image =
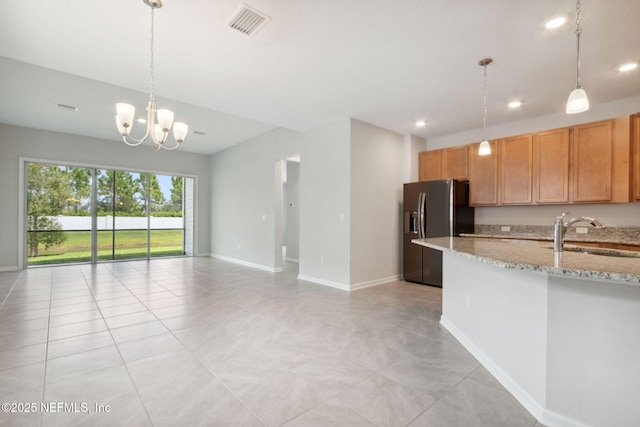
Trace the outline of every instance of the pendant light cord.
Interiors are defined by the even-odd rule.
[[[486,128],[487,106],[487,69],[486,71],[487,64],[483,64],[484,74],[484,79],[483,100],[483,141],[487,140],[486,139]]]
[[[577,47],[576,73],[576,88],[580,88],[580,38],[582,31],[580,27],[580,0],[577,0],[576,9],[576,29],[575,31]]]

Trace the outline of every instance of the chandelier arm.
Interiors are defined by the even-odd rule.
[[[134,147],[139,145],[143,143],[141,142],[144,142],[144,138],[139,140],[134,138],[129,135],[122,135],[124,143],[128,145],[128,146],[132,146]],[[130,142],[126,139],[129,138],[136,142]]]
[[[163,144],[160,144],[159,148],[169,151],[171,151],[175,150],[179,148],[181,144],[177,142],[175,143],[177,144],[172,147],[169,147]],[[156,151],[158,151],[157,149]]]

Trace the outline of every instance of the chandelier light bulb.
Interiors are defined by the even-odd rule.
[[[157,117],[158,123],[163,132],[168,132],[171,127],[173,123],[174,117],[174,113],[167,109],[157,109]]]

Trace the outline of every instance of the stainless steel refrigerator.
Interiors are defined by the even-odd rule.
[[[403,264],[403,280],[423,284],[442,287],[442,252],[412,243],[413,239],[433,237],[457,236],[462,233],[474,233],[474,208],[469,206],[469,185],[467,181],[447,180],[438,180],[405,184],[403,201],[404,219]]]

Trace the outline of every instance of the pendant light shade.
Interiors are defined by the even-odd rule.
[[[569,96],[566,107],[566,114],[574,114],[583,112],[589,110],[589,101],[586,93],[584,89],[580,87],[575,87],[572,91]]]
[[[478,155],[483,156],[492,154],[491,153],[491,148],[489,143],[487,140],[483,140],[480,144],[478,151]]]
[[[580,84],[580,37],[582,31],[580,27],[580,0],[577,0],[576,9],[576,31],[575,29],[577,51],[576,64],[576,85],[570,94],[566,106],[566,114],[574,114],[583,112],[589,110],[589,101],[585,91]]]
[[[481,60],[477,64],[483,67],[484,75],[483,100],[483,141],[479,144],[478,155],[481,156],[491,155],[491,147],[486,137],[486,128],[487,106],[487,77],[486,68],[493,60],[490,58],[485,58]]]

